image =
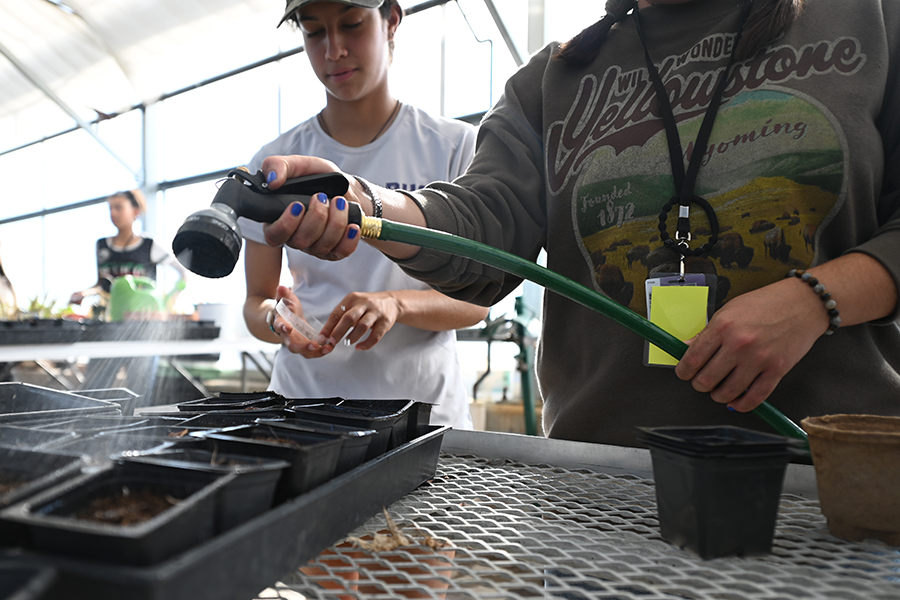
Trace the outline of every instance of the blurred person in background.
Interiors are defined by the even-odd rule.
[[[96,252],[98,276],[97,282],[89,288],[73,293],[69,300],[70,304],[81,304],[86,297],[94,295],[108,294],[113,281],[116,277],[131,275],[157,281],[158,265],[169,266],[177,271],[178,277],[174,291],[169,297],[174,299],[175,294],[184,289],[187,271],[176,259],[157,242],[151,238],[134,233],[134,225],[137,220],[146,210],[146,201],[140,190],[135,189],[116,193],[108,197],[111,221],[118,231],[114,236],[98,239],[96,243]]]

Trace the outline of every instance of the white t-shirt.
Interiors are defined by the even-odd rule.
[[[434,424],[448,424],[458,428],[471,428],[471,420],[457,356],[455,331],[430,332],[397,323],[371,350],[361,351],[339,345],[331,354],[315,359],[306,359],[282,347],[276,356],[271,383],[272,390],[288,397],[340,397],[362,399],[411,399],[435,404],[430,421]],[[453,179],[464,172],[474,154],[476,128],[463,122],[435,117],[404,103],[389,129],[373,143],[359,148],[344,146],[325,134],[315,118],[309,119],[262,148],[247,165],[251,172],[256,172],[266,156],[298,154],[317,156],[333,161],[345,172],[356,174],[377,185],[413,191],[433,181]],[[345,260],[334,262],[323,261],[286,247],[288,262],[293,278],[293,291],[300,299],[305,311],[323,323],[347,293],[408,289],[425,290],[428,286],[408,276],[391,261],[367,244],[361,243],[355,253]],[[249,240],[264,243],[261,224],[241,218],[239,222],[242,233]]]

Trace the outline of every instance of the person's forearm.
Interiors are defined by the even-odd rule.
[[[400,307],[400,312],[396,322],[420,329],[430,331],[442,331],[459,329],[473,326],[486,318],[489,312],[488,308],[456,300],[432,290],[399,290],[389,292],[397,301]]]
[[[246,298],[243,309],[243,316],[248,329],[253,336],[263,341],[273,343],[281,343],[281,337],[272,332],[268,325],[267,318],[270,311],[275,308],[275,303],[274,299],[257,296],[250,296]]]
[[[896,310],[898,295],[896,284],[890,274],[880,262],[866,254],[854,252],[809,269],[810,273],[820,280],[837,304],[840,315],[842,327],[855,325],[881,319],[890,315]],[[798,279],[797,284],[806,285]]]

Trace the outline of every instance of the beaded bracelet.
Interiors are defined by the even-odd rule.
[[[363,188],[364,192],[368,195],[373,207],[373,217],[378,218],[382,218],[383,209],[382,202],[379,196],[374,191],[365,179],[355,175],[354,177],[360,184]]]
[[[792,269],[786,274],[786,278],[796,277],[807,283],[819,297],[823,302],[828,313],[829,317],[829,326],[824,335],[831,335],[839,328],[841,323],[840,312],[836,307],[837,305],[831,294],[827,292],[824,284],[820,283],[818,279],[811,274],[801,269]]]

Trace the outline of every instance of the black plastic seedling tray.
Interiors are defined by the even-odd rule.
[[[117,462],[65,481],[0,512],[0,520],[23,525],[27,529],[32,547],[39,552],[62,556],[77,557],[114,564],[145,565],[154,564],[207,540],[214,535],[215,503],[217,493],[234,478],[233,474],[224,475],[194,469],[129,462]],[[108,515],[112,505],[140,499],[143,494],[172,500],[170,506],[148,520],[123,524],[100,522],[95,518]],[[92,501],[104,500],[103,508],[93,508]]]
[[[227,600],[246,600],[313,558],[374,515],[434,476],[446,427],[433,427],[428,433],[330,481],[190,550],[152,567],[130,567],[25,553],[20,556],[29,563],[57,568],[59,576],[50,596],[72,600],[193,600],[204,599]]]
[[[0,345],[51,344],[65,344],[77,342],[83,337],[83,324],[77,321],[62,319],[28,319],[30,320],[10,321],[0,320]]]
[[[142,320],[126,320],[114,322],[98,321],[85,321],[80,340],[85,342],[106,341],[164,341],[210,339],[219,338],[220,328],[210,321],[188,321],[184,320],[164,321]]]
[[[0,423],[9,423],[19,421],[26,421],[45,418],[72,417],[94,414],[120,414],[119,406],[115,403],[83,397],[73,393],[54,390],[26,383],[7,382],[0,384]]]
[[[292,465],[283,472],[276,491],[277,500],[295,497],[334,477],[343,442],[342,436],[316,433],[278,427],[278,422],[256,424],[226,429],[219,432],[213,431],[202,436],[210,450],[289,461]]]
[[[236,477],[217,496],[215,531],[219,533],[227,530],[271,508],[275,495],[276,485],[284,470],[291,466],[289,462],[284,460],[270,459],[184,447],[153,450],[130,455],[123,460],[168,466],[185,467],[220,474],[235,473]]]

